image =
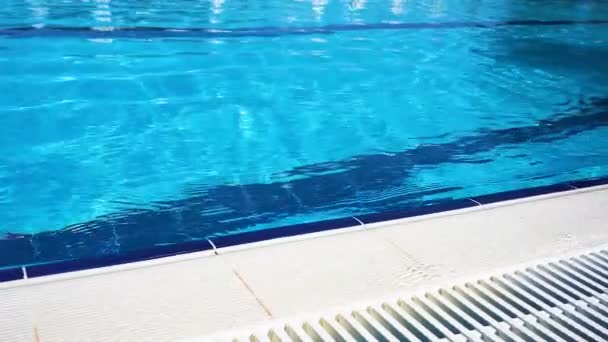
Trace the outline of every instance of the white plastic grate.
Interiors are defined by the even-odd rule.
[[[608,251],[602,250],[574,257],[548,262],[523,269],[414,295],[409,295],[296,319],[276,321],[240,332],[231,331],[194,340],[239,341],[470,341],[597,341],[608,340]]]

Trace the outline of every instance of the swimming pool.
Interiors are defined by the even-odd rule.
[[[0,267],[121,254],[205,239],[210,237],[376,213],[401,211],[496,192],[608,176],[608,5],[601,1],[360,0],[264,1],[253,0],[155,1],[99,0],[95,1],[7,0],[0,16]]]

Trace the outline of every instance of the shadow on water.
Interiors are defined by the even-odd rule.
[[[476,154],[505,146],[526,143],[548,143],[599,127],[608,126],[608,97],[580,101],[567,113],[558,113],[533,125],[509,128],[479,130],[473,135],[466,136],[444,143],[425,145],[391,154],[362,155],[341,161],[303,166],[293,169],[282,176],[299,176],[294,180],[263,184],[225,185],[191,191],[187,199],[157,203],[158,210],[128,210],[67,227],[59,231],[38,233],[34,235],[10,234],[0,241],[0,266],[101,255],[110,255],[158,245],[201,239],[213,234],[246,229],[255,225],[271,223],[281,218],[323,211],[355,208],[367,212],[394,210],[423,205],[421,198],[427,195],[446,193],[455,189],[450,187],[399,193],[388,200],[378,197],[361,201],[361,193],[388,190],[402,185],[417,167],[431,167],[446,163],[484,163],[471,157]]]

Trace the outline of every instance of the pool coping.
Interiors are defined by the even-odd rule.
[[[441,214],[449,215],[461,210],[484,207],[489,205],[543,195],[562,194],[604,185],[608,185],[608,177],[602,177],[564,182],[542,186],[500,192],[460,199],[455,199],[438,202],[428,201],[429,204],[400,211],[368,214],[294,225],[284,226],[229,235],[210,237],[206,239],[169,245],[160,246],[128,252],[124,254],[91,258],[74,259],[42,264],[19,266],[0,269],[0,283],[41,277],[78,271],[99,269],[105,267],[129,264],[137,262],[160,259],[173,256],[204,252],[217,254],[219,250],[230,250],[247,248],[256,245],[282,241],[287,238],[296,239],[309,237],[313,234],[326,233],[335,233],[369,228],[398,220],[409,219],[427,218],[431,215]]]

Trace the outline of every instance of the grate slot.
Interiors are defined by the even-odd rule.
[[[457,308],[452,308],[452,304],[449,301],[447,302],[436,297],[431,293],[426,293],[425,297],[444,312],[456,322],[452,323],[461,330],[467,330],[471,331],[476,329],[470,322],[465,319],[461,315],[456,312]]]
[[[284,329],[287,334],[291,339],[292,341],[297,342],[302,342],[307,341],[310,339],[305,337],[306,336],[303,331],[301,332],[297,332],[293,327],[286,325]]]
[[[407,302],[403,299],[400,299],[397,304],[399,308],[408,314],[416,320],[436,337],[433,339],[442,339],[447,337],[444,332],[439,329],[434,322],[429,321],[426,316],[422,314],[417,310]]]
[[[302,324],[302,328],[307,335],[314,341],[317,342],[329,341],[330,340],[329,336],[323,336],[322,332],[318,331],[313,325],[308,322],[306,322]]]
[[[257,330],[252,333],[249,337],[248,341],[264,342],[268,342],[281,341],[277,334],[270,334],[270,331],[266,331],[266,329],[260,329],[262,330]]]
[[[496,277],[492,277],[491,280],[503,289],[513,295],[513,298],[517,298],[527,309],[527,312],[548,323],[555,333],[568,341],[579,341],[580,337],[567,329],[569,328],[564,327],[561,320],[550,313],[542,311],[542,307],[538,306],[531,297],[523,293],[523,294],[516,288],[508,285],[500,279]]]
[[[374,319],[369,316],[365,310],[360,311],[353,311],[352,316],[362,324],[378,341],[383,342],[393,342],[397,341],[382,325],[377,323]]]
[[[593,291],[589,291],[586,286],[581,284],[576,278],[568,274],[568,278],[563,277],[560,273],[567,273],[563,270],[556,270],[552,265],[544,266],[542,265],[538,267],[538,272],[546,274],[561,283],[577,291],[581,296],[585,297],[589,297],[593,295]]]
[[[603,280],[608,278],[608,275],[604,272],[592,264],[581,258],[577,259],[570,259],[572,262],[580,266],[586,270],[592,273],[596,276]],[[606,284],[602,281],[604,285]]]
[[[589,297],[592,302],[601,304],[603,308],[604,307],[608,306],[608,301],[606,298],[606,294],[603,293],[595,288],[592,288],[587,285],[589,285],[585,280],[585,282],[579,281],[580,278],[575,279],[571,277],[571,280],[581,287],[588,291],[592,293],[592,296]],[[557,265],[552,265],[552,268],[559,268],[559,266]],[[580,279],[582,280],[584,281],[584,279]]]
[[[270,341],[274,342],[276,341],[287,342],[291,341],[291,339],[288,334],[283,330],[285,329],[271,329],[268,333],[267,335],[270,340]]]
[[[524,278],[529,282],[535,285],[543,285],[547,288],[552,290],[567,299],[569,303],[557,305],[563,310],[575,311],[575,315],[573,315],[572,319],[588,330],[599,336],[606,337],[606,330],[600,325],[595,322],[595,317],[598,313],[594,312],[590,312],[590,307],[579,297],[572,297],[552,285],[548,282],[537,276],[533,272],[529,276],[515,273],[520,277]]]
[[[608,271],[607,267],[602,262],[591,256],[586,255],[581,257],[581,259],[585,260],[587,262],[592,265],[605,275],[608,277],[607,271]]]
[[[479,289],[472,284],[468,283],[465,286],[469,291],[473,293],[477,300],[483,305],[495,313],[498,317],[497,322],[505,322],[513,333],[523,340],[528,341],[538,340],[540,337],[535,331],[525,331],[521,329],[524,326],[514,313]]]
[[[417,300],[420,301],[419,305],[424,306],[427,311],[431,310],[435,312],[435,315],[437,315],[436,319],[443,324],[454,334],[458,337],[461,337],[462,339],[475,340],[480,340],[479,334],[473,334],[471,330],[462,325],[456,318],[447,311],[445,310],[445,306],[441,306],[438,301],[434,301],[430,299],[430,294],[426,293],[424,296],[416,297]]]
[[[600,304],[605,307],[608,306],[608,303],[606,299],[606,295],[596,288],[588,285],[593,285],[588,283],[584,280],[577,277],[570,277],[570,280],[582,288],[591,293],[593,300],[592,301]],[[552,263],[551,268],[560,268],[560,266]],[[557,276],[557,274],[554,275]]]
[[[595,258],[604,265],[604,267],[608,269],[608,258],[604,257],[601,253],[596,253],[594,252],[589,254],[590,256]]]
[[[501,321],[499,317],[481,304],[472,294],[466,292],[459,287],[455,285],[452,289],[454,294],[458,299],[464,303],[470,303],[470,307],[476,309],[476,313],[482,317],[495,331],[495,332],[501,339],[511,341],[515,341],[519,342],[524,340],[513,333],[508,326],[506,327],[500,324]]]
[[[414,303],[433,319],[439,325],[445,328],[441,330],[447,330],[446,334],[456,335],[462,333],[454,325],[449,317],[446,317],[441,311],[436,309],[435,304],[431,303],[426,299],[422,296],[423,297],[412,297],[411,301]]]
[[[584,289],[568,281],[562,281],[562,286],[566,287],[570,291],[574,293],[579,298],[583,301],[596,313],[605,318],[603,319],[599,319],[596,314],[591,315],[589,318],[593,320],[598,324],[602,326],[604,329],[608,328],[608,323],[606,322],[608,319],[608,312],[602,308],[597,305],[598,299],[592,300],[591,297],[592,294],[588,292]],[[556,274],[549,272],[549,270],[545,268],[539,268],[540,272],[535,273],[540,277],[551,284],[555,284],[554,279],[560,280]]]
[[[440,317],[435,313],[431,310],[427,310],[415,296],[411,298],[403,301],[413,308],[423,317],[438,330],[440,331],[443,337],[451,341],[457,340],[456,334],[459,332],[453,332],[448,328]]]
[[[459,286],[455,286],[451,289],[459,296],[459,299],[465,303],[470,303],[474,307],[478,309],[478,314],[484,318],[484,320],[488,321],[489,323],[493,322],[500,321],[500,317],[493,311],[489,309],[484,305],[481,302],[477,296],[473,295],[473,293],[466,291]]]
[[[475,284],[468,283],[464,285],[468,290],[472,292],[483,302],[485,306],[489,307],[492,312],[496,313],[501,320],[510,319],[514,319],[518,317],[515,313],[502,303],[499,301],[495,300],[492,296],[488,296],[485,292],[479,289]],[[498,311],[493,309],[492,308],[498,309]]]
[[[588,340],[592,339],[590,335],[594,335],[572,319],[572,313],[567,310],[560,310],[551,306],[552,302],[545,297],[524,281],[516,279],[508,275],[503,276],[517,287],[523,290],[519,292],[526,295],[533,300],[540,306],[542,310],[550,314],[553,319],[558,322],[569,330],[583,338]],[[550,303],[546,305],[545,300]],[[539,300],[543,297],[544,301]]]
[[[582,304],[578,299],[571,298],[571,301],[564,303],[559,303],[554,299],[545,292],[539,291],[538,293],[554,303],[556,309],[560,309],[565,315],[567,317],[578,324],[589,332],[596,336],[605,336],[605,333],[602,332],[603,328],[597,325],[596,323],[589,319],[590,314],[586,308],[586,305]],[[537,289],[541,287],[550,290],[563,298],[565,295],[554,288],[547,284],[544,284],[531,276],[526,275],[516,271],[516,276],[523,282]]]
[[[442,289],[438,291],[444,299],[452,304],[456,308],[461,312],[462,312],[464,316],[469,318],[471,323],[481,332],[484,341],[493,341],[496,337],[496,330],[488,325],[491,325],[473,310],[458,300],[448,289]]]
[[[375,339],[370,335],[368,331],[364,328],[355,320],[349,320],[343,315],[340,314],[336,316],[336,320],[358,341],[375,341]]]
[[[456,307],[460,310],[466,313],[466,315],[474,319],[475,321],[483,326],[487,326],[490,325],[488,321],[484,319],[481,315],[480,316],[476,310],[470,306],[463,304],[467,302],[462,302],[454,296],[454,295],[450,290],[446,289],[441,289],[440,294],[449,301]]]
[[[301,322],[298,324],[294,324],[293,327],[294,329],[303,340],[306,341],[319,342],[320,338],[315,332],[311,330],[309,326],[307,326],[306,322]]]
[[[418,339],[424,342],[430,341],[436,338],[430,331],[414,318],[410,316],[405,312],[400,310],[400,313],[387,303],[384,303],[382,306],[385,312],[389,313],[390,315],[404,327],[414,334]]]
[[[478,281],[478,285],[476,288],[490,298],[492,298],[508,309],[512,312],[517,315],[517,319],[521,320],[522,325],[527,329],[540,338],[540,340],[553,341],[557,341],[562,339],[556,334],[555,334],[545,321],[531,315],[529,311],[517,304],[517,303],[505,300],[506,298],[499,290],[492,287],[484,281]],[[529,316],[535,317],[533,319]]]
[[[555,293],[565,299],[567,303],[572,301],[576,301],[583,300],[584,296],[580,296],[576,290],[573,291],[572,288],[567,285],[564,285],[562,282],[553,280],[546,277],[542,271],[538,271],[531,268],[526,270],[526,274],[516,274],[524,277],[534,284],[540,288],[543,287]]]
[[[251,335],[249,338],[249,342],[261,342],[255,335]]]
[[[330,334],[334,341],[339,342],[346,342],[346,338],[350,337],[349,336],[348,332],[339,324],[335,324],[333,325],[329,323],[326,319],[322,318],[319,321],[319,325],[326,331]]]
[[[386,330],[387,330],[395,337],[400,341],[414,341],[418,340],[415,336],[406,329],[402,327],[399,323],[395,321],[391,315],[387,313],[382,313],[374,308],[370,307],[367,309],[369,314],[381,324],[383,325]]]
[[[466,329],[474,331],[480,335],[481,339],[487,341],[492,339],[489,337],[494,335],[494,330],[481,325],[480,323],[470,316],[460,308],[447,299],[445,295],[446,291],[440,288],[438,296],[433,296],[430,294],[427,295],[439,304],[436,304],[441,307],[444,311],[448,312],[452,312],[457,321]]]
[[[580,275],[584,277],[588,280],[593,284],[601,287],[601,292],[605,292],[608,288],[608,284],[604,283],[603,281],[593,274],[582,268],[572,263],[563,260],[559,262],[559,263],[570,269]]]

